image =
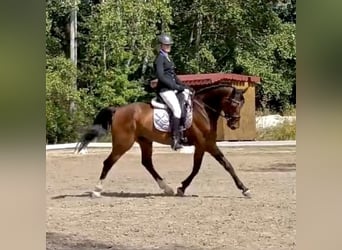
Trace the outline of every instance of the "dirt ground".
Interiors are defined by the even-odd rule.
[[[109,149],[90,149],[87,155],[73,155],[71,151],[46,152],[46,198],[47,214],[46,229],[47,249],[73,250],[78,249],[147,250],[196,250],[209,249],[224,250],[295,249],[296,221],[296,147],[279,147],[245,148],[221,148],[225,155],[232,163],[239,177],[251,191],[253,195],[251,199],[244,198],[227,172],[209,154],[205,155],[201,170],[187,190],[186,197],[164,196],[156,183],[140,163],[140,152],[133,148],[122,157],[109,173],[104,185],[103,198],[92,198],[88,195],[97,182],[102,168],[102,163],[109,153]],[[157,170],[170,186],[175,190],[191,171],[192,161],[192,154],[173,153],[170,149],[154,149],[154,163]]]

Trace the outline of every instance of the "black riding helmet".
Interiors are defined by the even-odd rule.
[[[165,34],[163,34],[159,36],[158,39],[159,43],[167,45],[171,45],[173,44],[173,40],[172,39],[169,35]]]

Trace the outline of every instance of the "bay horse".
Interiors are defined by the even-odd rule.
[[[81,138],[80,142],[76,146],[75,153],[79,153],[83,149],[94,139],[103,135],[111,130],[112,140],[112,150],[108,157],[104,160],[101,174],[99,180],[92,194],[95,197],[100,197],[103,190],[103,183],[108,173],[112,167],[119,159],[124,154],[132,147],[135,142],[139,144],[141,151],[141,163],[152,176],[162,190],[169,195],[174,195],[173,189],[167,185],[163,178],[158,174],[153,165],[152,158],[153,142],[170,145],[171,143],[171,132],[161,132],[154,127],[153,118],[153,107],[150,103],[136,102],[117,107],[107,107],[102,109],[97,115],[94,120],[93,125]],[[244,94],[248,88],[242,89],[238,89],[233,86],[224,84],[220,84],[201,89],[194,94],[193,101],[192,124],[183,132],[188,140],[188,145],[194,145],[193,167],[191,173],[181,184],[177,189],[177,195],[183,196],[185,191],[199,171],[201,166],[204,153],[207,152],[213,157],[229,172],[235,183],[238,189],[242,190],[242,194],[247,197],[250,197],[250,191],[242,182],[237,175],[232,165],[226,158],[216,144],[217,127],[217,123],[219,116],[223,116],[227,122],[227,126],[233,130],[239,128],[240,122],[240,113],[245,101]]]

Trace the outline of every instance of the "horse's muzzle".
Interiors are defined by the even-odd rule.
[[[232,118],[228,120],[227,121],[227,125],[230,129],[234,130],[239,128],[239,119],[236,119]]]

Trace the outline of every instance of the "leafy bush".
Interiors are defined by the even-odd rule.
[[[85,88],[79,89],[76,88],[76,70],[71,61],[63,57],[47,58],[46,83],[46,140],[48,144],[55,143],[60,143],[73,142],[77,140],[81,132],[91,124],[96,113],[104,107],[116,105],[121,105],[134,102],[145,94],[140,83],[136,81],[128,81],[127,76],[118,71],[114,73],[107,70],[105,77],[98,77],[96,84],[96,88],[89,90]]]
[[[86,114],[92,114],[92,107],[90,98],[86,95],[84,91],[78,91],[75,86],[76,73],[75,66],[67,59],[63,57],[47,58],[46,81],[46,139],[47,143],[61,143],[74,141],[78,136],[78,130],[85,125],[88,121]]]

